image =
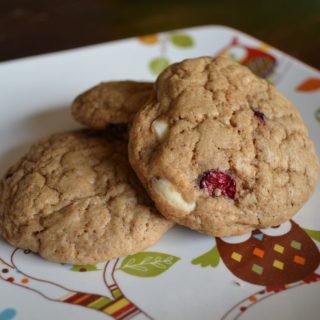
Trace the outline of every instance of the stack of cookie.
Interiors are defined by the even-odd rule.
[[[75,119],[91,129],[59,134],[38,141],[22,159],[7,172],[0,185],[0,234],[13,245],[33,251],[50,260],[78,264],[94,263],[140,251],[154,243],[175,223],[212,236],[228,236],[241,234],[256,228],[265,228],[277,225],[291,218],[309,198],[315,189],[320,169],[314,147],[299,113],[290,102],[269,83],[256,77],[246,68],[226,58],[199,57],[169,66],[158,78],[155,84],[129,81],[102,83],[77,97],[72,106],[72,113]]]

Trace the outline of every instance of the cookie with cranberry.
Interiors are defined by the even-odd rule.
[[[110,124],[120,124],[124,125],[130,123],[136,112],[142,107],[149,97],[154,83],[129,81],[114,81],[102,83],[79,95],[74,101],[71,108],[73,117],[79,122],[93,129],[104,129]]]
[[[199,57],[169,66],[157,79],[152,98],[134,118],[129,138],[129,160],[159,211],[166,217],[195,230],[215,236],[225,236],[241,234],[256,228],[265,228],[277,225],[291,218],[309,198],[315,189],[319,174],[319,164],[315,149],[300,115],[292,103],[267,81],[258,78],[245,67],[227,58]]]
[[[127,153],[127,143],[117,140],[110,140],[103,132],[84,130],[52,135],[37,142],[19,162],[11,168],[0,182],[0,235],[10,243],[18,247],[31,250],[52,261],[76,264],[93,264],[137,252],[155,243],[173,224],[158,213],[145,193],[128,162]]]

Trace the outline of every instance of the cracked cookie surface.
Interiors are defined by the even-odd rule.
[[[291,102],[273,86],[264,80],[258,78],[245,67],[227,58],[202,57],[188,60],[169,66],[157,79],[151,99],[136,116],[133,121],[129,139],[129,160],[159,211],[166,217],[191,228],[215,236],[224,236],[240,234],[256,228],[265,228],[277,225],[291,218],[309,198],[314,190],[319,176],[319,162],[312,142],[300,115]]]
[[[127,143],[111,140],[101,133],[88,130],[81,130],[72,132],[56,134],[38,141],[20,161],[9,169],[0,184],[0,233],[10,244],[37,252],[47,260],[78,264],[91,264],[140,251],[156,242],[172,225],[154,209],[150,200],[146,195],[128,162],[127,155]]]
[[[153,83],[146,82],[124,81],[114,81],[102,83],[94,87],[79,95],[74,101],[71,108],[73,117],[79,122],[93,129],[104,129],[110,124],[125,124],[130,123],[136,112],[142,107],[149,97],[152,91]]]

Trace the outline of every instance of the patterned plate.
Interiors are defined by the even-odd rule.
[[[320,194],[319,189],[293,220],[274,229],[258,230],[240,237],[214,239],[177,226],[165,235],[161,241],[144,252],[96,265],[81,266],[56,264],[44,260],[32,253],[13,248],[0,239],[0,320],[19,319],[45,320],[62,319],[122,319],[276,319],[319,319],[320,308],[319,261],[320,221],[318,211]],[[309,128],[311,136],[320,151],[320,72],[241,32],[221,26],[207,26],[146,36],[62,52],[8,62],[0,64],[0,135],[1,139],[0,154],[1,174],[28,149],[32,141],[46,134],[78,127],[69,114],[69,106],[73,98],[81,91],[103,80],[122,79],[153,80],[160,71],[170,63],[186,58],[203,55],[228,55],[246,65],[256,74],[272,82],[296,104]]]

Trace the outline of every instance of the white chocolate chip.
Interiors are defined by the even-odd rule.
[[[168,124],[166,121],[162,120],[154,120],[152,124],[153,129],[159,141],[163,141],[166,136],[168,132]]]
[[[195,202],[189,203],[184,200],[182,196],[167,179],[155,179],[153,182],[153,187],[154,191],[160,195],[166,200],[173,206],[184,211],[189,212],[193,211],[196,207],[196,203]]]

